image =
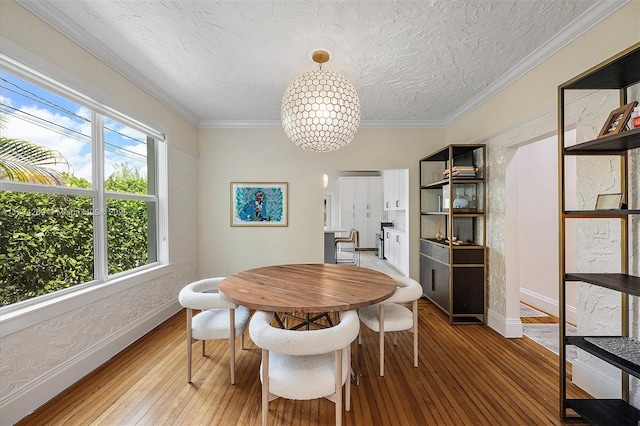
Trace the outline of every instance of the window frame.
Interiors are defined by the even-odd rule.
[[[97,99],[107,97],[99,93],[98,89],[85,90],[93,96],[79,92],[64,82],[74,79],[48,64],[44,67],[49,69],[46,74],[0,51],[0,66],[14,75],[90,110],[92,117],[92,188],[77,188],[6,181],[0,181],[0,190],[37,193],[89,196],[93,198],[93,208],[98,210],[99,214],[94,214],[94,279],[74,286],[5,306],[0,308],[0,337],[14,332],[45,319],[50,315],[57,315],[88,303],[143,283],[168,273],[173,269],[169,264],[168,215],[168,183],[167,138],[166,133],[146,125],[134,118],[118,111]],[[103,125],[105,118],[111,119],[142,133],[155,141],[153,164],[155,194],[136,194],[104,191],[104,151]],[[108,275],[107,236],[107,204],[108,199],[134,200],[154,203],[155,209],[155,225],[147,231],[155,235],[156,260],[147,264],[111,275]],[[20,324],[11,321],[21,319]],[[25,316],[32,318],[25,322]]]

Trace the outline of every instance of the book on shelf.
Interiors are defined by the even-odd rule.
[[[450,169],[444,169],[443,174],[444,178],[448,178],[450,173],[452,177],[463,178],[475,178],[478,170],[478,168],[474,166],[454,166]]]

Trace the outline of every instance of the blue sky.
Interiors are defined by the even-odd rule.
[[[4,127],[0,131],[3,137],[26,140],[59,151],[71,166],[71,171],[62,165],[53,167],[59,170],[72,172],[76,177],[83,177],[90,181],[92,173],[91,160],[91,114],[90,110],[1,70],[0,71],[0,99]],[[110,175],[116,163],[126,163],[136,168],[146,175],[146,138],[143,134],[110,119],[106,119],[104,137],[107,152],[105,158],[105,178]]]

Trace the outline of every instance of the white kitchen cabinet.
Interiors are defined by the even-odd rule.
[[[382,217],[382,181],[380,177],[339,177],[340,223],[340,228],[346,230],[352,227],[359,231],[360,241],[360,248],[365,249],[375,249],[377,245],[376,233],[380,231],[380,224]]]
[[[360,210],[355,212],[356,224],[355,228],[360,231],[360,247],[365,248],[377,248],[377,239],[376,235],[380,230],[380,225],[382,218],[382,210],[370,210],[364,211]]]
[[[383,207],[385,211],[392,210],[392,206],[394,205],[393,198],[393,188],[394,178],[393,178],[395,170],[383,170]]]
[[[408,245],[406,232],[405,231],[392,228],[384,228],[385,236],[385,243],[384,250],[387,261],[393,266],[404,274],[408,276]]]
[[[407,202],[407,192],[406,190],[408,178],[408,171],[403,169],[397,170],[383,170],[384,202],[384,210],[390,211],[395,210],[406,210]]]
[[[383,228],[383,232],[385,233],[384,238],[384,256],[389,262],[392,254],[391,251],[391,233],[388,228]]]

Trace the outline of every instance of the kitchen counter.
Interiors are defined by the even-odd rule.
[[[335,244],[334,239],[336,233],[345,233],[349,230],[335,229],[324,229],[324,263],[336,263],[335,254]]]

